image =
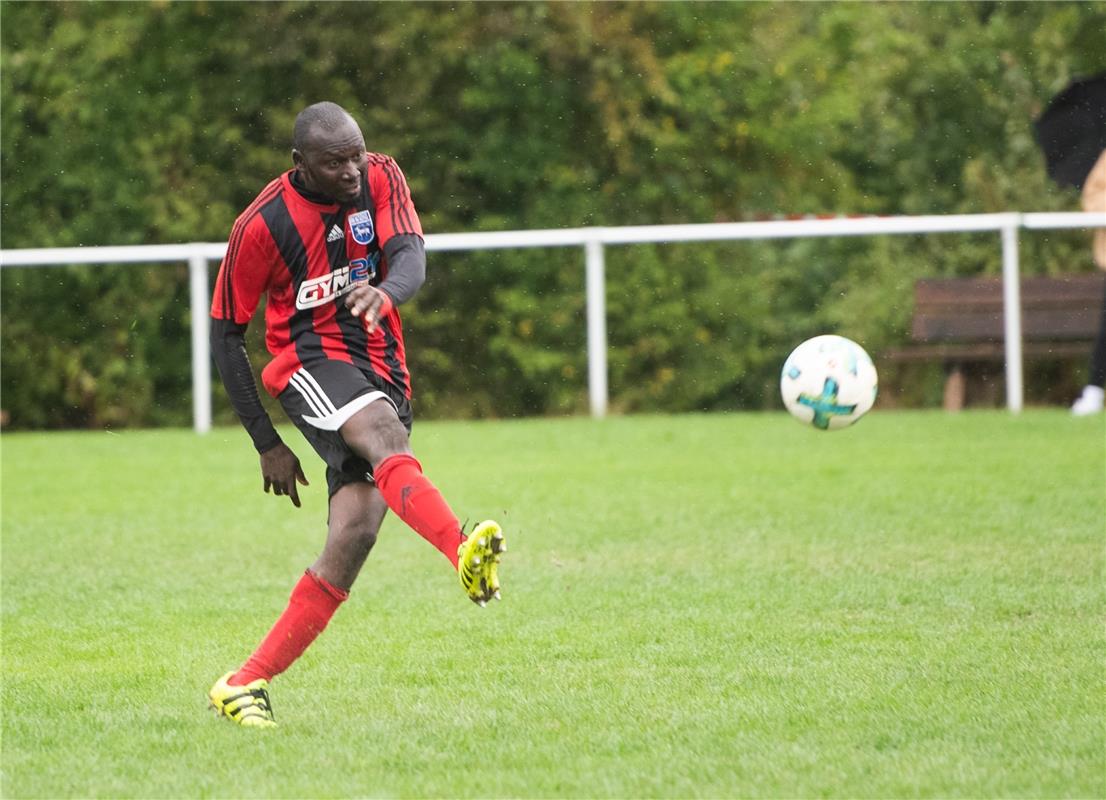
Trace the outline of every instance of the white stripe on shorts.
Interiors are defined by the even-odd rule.
[[[386,400],[395,408],[394,402],[384,392],[377,390],[358,396],[342,407],[329,415],[322,415],[318,417],[301,416],[305,421],[315,427],[323,430],[336,431],[358,411],[375,401],[382,399]],[[395,410],[398,416],[398,409]]]
[[[317,392],[318,383],[312,380],[310,384],[303,377],[309,373],[301,369],[291,375],[289,381],[290,385],[297,389],[306,402],[317,415],[325,417],[334,412],[335,408],[333,404],[319,388]]]
[[[306,398],[309,393],[315,397],[317,402],[316,412],[324,415],[336,412],[336,407],[311,373],[302,368],[294,373],[292,377],[297,379],[301,392]]]

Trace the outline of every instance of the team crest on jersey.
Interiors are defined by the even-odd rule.
[[[372,240],[374,236],[374,230],[372,218],[369,211],[365,210],[351,214],[348,218],[348,223],[353,237],[356,242],[363,245],[369,244]]]

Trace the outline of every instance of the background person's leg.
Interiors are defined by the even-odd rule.
[[[1106,383],[1106,297],[1104,297],[1098,335],[1093,349],[1089,366],[1088,384],[1085,386],[1081,395],[1072,406],[1072,413],[1078,416],[1093,414],[1103,411],[1106,394],[1104,387]]]

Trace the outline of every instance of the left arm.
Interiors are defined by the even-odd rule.
[[[422,237],[414,234],[393,235],[384,245],[384,252],[388,265],[388,275],[377,288],[367,284],[354,288],[347,297],[346,304],[354,316],[364,317],[369,333],[374,330],[380,319],[387,315],[392,309],[413,297],[424,281],[426,272],[425,247]]]
[[[410,299],[424,282],[426,271],[425,251],[420,220],[414,206],[406,179],[396,162],[390,157],[378,154],[369,154],[367,179],[375,208],[379,240],[388,264],[387,276],[378,287],[358,286],[347,296],[346,305],[354,315],[363,318],[370,333],[394,307]]]

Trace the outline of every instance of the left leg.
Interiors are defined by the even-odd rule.
[[[424,474],[410,447],[409,436],[412,420],[411,404],[399,389],[353,365],[337,360],[303,366],[279,398],[289,415],[328,464],[352,480],[372,480],[385,504],[406,524],[434,545],[458,570],[461,585],[470,599],[480,604],[498,595],[498,565],[505,546],[500,525],[490,520],[480,524],[466,540],[457,518],[435,485]]]
[[[466,541],[456,517],[437,488],[422,472],[422,467],[411,453],[406,430],[391,403],[375,401],[351,416],[340,428],[341,437],[353,451],[371,464],[376,485],[387,504],[405,523],[425,538],[447,557],[458,572],[462,587],[471,600],[483,606],[491,598],[499,599],[498,565],[506,546],[500,525],[490,520],[480,523]]]
[[[422,472],[422,467],[412,454],[407,431],[392,404],[382,398],[354,413],[338,431],[351,450],[370,464],[378,493],[398,517],[432,544],[456,566],[462,535],[460,523],[440,492]]]

